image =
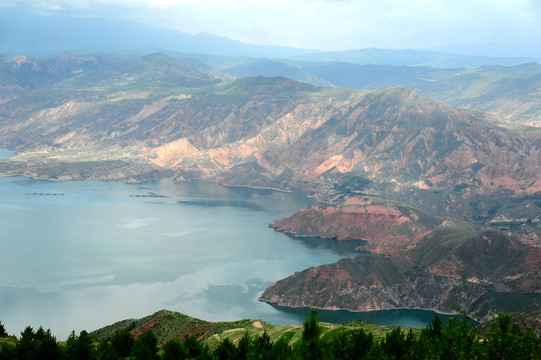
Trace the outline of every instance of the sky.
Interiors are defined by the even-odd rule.
[[[18,4],[41,13],[89,17],[102,17],[135,21],[192,34],[210,33],[253,44],[278,45],[331,51],[366,48],[415,49],[437,48],[455,44],[499,43],[518,44],[519,51],[541,53],[541,0],[535,0],[0,0],[6,4]]]

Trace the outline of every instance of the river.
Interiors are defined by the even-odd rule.
[[[347,256],[355,256],[355,244],[294,239],[269,228],[268,224],[309,204],[310,200],[300,194],[242,188],[195,182],[175,184],[166,180],[135,185],[93,181],[55,182],[14,177],[0,179],[0,311],[0,319],[9,333],[19,335],[25,326],[50,328],[59,339],[65,339],[71,331],[93,330],[123,319],[143,317],[161,309],[168,309],[210,321],[223,321],[254,318],[277,324],[301,324],[309,312],[301,310],[288,311],[257,301],[258,295],[271,283],[308,267],[333,262]],[[425,326],[433,317],[433,312],[417,311],[381,312],[368,313],[321,312],[322,321],[358,319],[389,325]]]

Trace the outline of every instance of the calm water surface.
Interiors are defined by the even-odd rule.
[[[0,148],[0,159],[6,159],[11,157],[16,153],[13,151],[9,150]]]
[[[50,328],[59,339],[65,339],[71,330],[93,330],[123,319],[142,317],[164,308],[207,320],[218,321],[257,318],[280,324],[301,324],[307,313],[276,308],[256,300],[261,292],[271,283],[308,267],[336,261],[343,257],[355,255],[352,244],[339,245],[331,241],[310,241],[293,239],[269,228],[268,224],[276,219],[285,217],[308,204],[308,200],[299,194],[223,187],[215,184],[191,183],[173,184],[169,180],[136,185],[87,181],[65,183],[29,180],[24,178],[0,178],[0,319],[10,333],[18,334],[27,326]],[[360,314],[344,312],[330,313],[322,316],[322,320],[364,319],[381,324],[423,326],[434,316],[432,312],[379,312]]]

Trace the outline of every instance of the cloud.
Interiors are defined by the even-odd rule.
[[[530,0],[458,0],[453,1],[409,0],[352,1],[346,0],[85,0],[25,0],[20,2],[27,7],[46,12],[60,12],[74,16],[97,16],[138,21],[160,27],[165,27],[189,33],[207,32],[247,42],[333,50],[368,47],[393,48],[424,48],[456,43],[529,41],[539,45],[537,35],[541,26],[541,2]]]

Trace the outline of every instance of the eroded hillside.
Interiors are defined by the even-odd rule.
[[[178,180],[198,178],[230,184],[275,187],[303,187],[321,192],[331,190],[342,174],[358,175],[371,180],[373,189],[430,188],[452,188],[458,184],[467,189],[469,194],[490,193],[504,189],[523,194],[530,194],[541,190],[540,131],[531,128],[509,127],[488,115],[454,108],[403,89],[363,92],[344,89],[317,88],[282,78],[251,78],[229,81],[204,67],[159,55],[153,55],[141,59],[124,61],[121,72],[118,64],[110,59],[90,58],[59,58],[44,64],[24,58],[4,59],[4,77],[0,146],[18,151],[17,157],[2,163],[2,174],[50,178],[142,179],[168,175]],[[86,171],[82,174],[75,164],[85,162]],[[129,171],[123,174],[116,163],[120,161]],[[23,81],[26,75],[35,81]]]

